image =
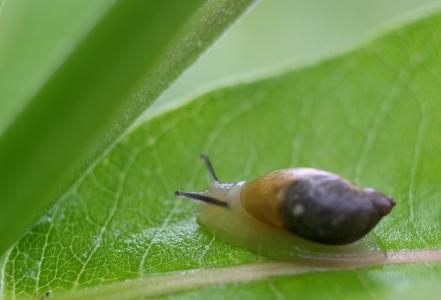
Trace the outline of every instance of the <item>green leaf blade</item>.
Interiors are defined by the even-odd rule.
[[[0,103],[0,132],[2,133],[18,114],[28,103],[30,99],[41,87],[69,55],[80,41],[99,21],[115,3],[115,1],[72,1],[61,3],[55,3],[48,1],[30,2],[2,0],[0,4],[0,60],[2,67],[2,71],[0,75],[0,88],[2,101]]]
[[[102,16],[73,48],[72,52],[54,69],[52,63],[47,71],[52,72],[33,95],[17,93],[17,97],[30,95],[31,99],[18,99],[24,107],[15,108],[20,111],[0,138],[0,184],[1,198],[7,200],[0,202],[0,236],[0,251],[4,250],[47,210],[55,198],[87,168],[113,143],[118,139],[145,109],[232,21],[240,15],[252,1],[208,1],[192,0],[185,3],[178,1],[116,1],[102,7]],[[15,226],[9,229],[7,225],[18,219],[18,214],[20,222],[14,222]]]

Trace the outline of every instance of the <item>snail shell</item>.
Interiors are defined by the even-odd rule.
[[[369,232],[380,220],[383,216],[388,214],[395,204],[392,199],[372,189],[362,189],[337,175],[326,171],[308,168],[294,168],[276,171],[258,178],[243,185],[237,199],[233,199],[229,201],[241,201],[243,208],[256,218],[274,227],[286,229],[292,233],[311,241],[326,244],[345,244],[353,242],[359,239]]]

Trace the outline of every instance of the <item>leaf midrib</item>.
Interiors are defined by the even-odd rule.
[[[403,250],[387,252],[387,259],[383,262],[356,263],[349,265],[339,265],[323,267],[282,262],[263,262],[224,267],[201,269],[195,269],[176,272],[171,272],[158,275],[152,275],[147,277],[108,284],[93,288],[89,288],[69,291],[58,294],[52,299],[106,299],[110,298],[121,299],[130,299],[140,297],[153,297],[176,293],[214,285],[249,282],[262,280],[276,276],[291,276],[308,273],[325,272],[334,272],[338,271],[365,268],[374,266],[402,264],[432,263],[441,262],[441,249],[430,249],[428,250],[419,250],[407,251]]]

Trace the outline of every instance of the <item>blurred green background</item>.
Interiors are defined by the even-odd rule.
[[[333,1],[315,0],[261,0],[232,27],[151,106],[145,114],[149,116],[168,106],[194,95],[239,78],[248,78],[274,70],[302,65],[319,60],[354,46],[376,33],[379,29],[399,21],[420,11],[430,11],[430,8],[441,4],[441,0],[396,0],[392,1],[378,0],[367,1],[355,0],[337,0]],[[88,2],[82,1],[54,2],[53,9],[57,12],[57,6],[69,6],[68,15],[55,15],[25,10],[19,15],[3,13],[10,4],[8,0],[0,0],[0,60],[3,74],[0,74],[1,97],[26,100],[40,82],[46,80],[49,64],[56,66],[65,53],[69,52],[83,30],[87,30],[91,24],[82,22],[113,1]],[[0,133],[15,115],[25,103],[6,101],[0,101]],[[34,49],[17,49],[15,45],[20,44],[21,29],[29,30],[29,24],[33,31],[32,40]],[[39,23],[39,15],[45,15],[45,18],[56,18],[68,25],[50,29],[51,36],[47,37],[48,29],[44,23]],[[16,7],[26,6],[26,1],[20,0],[11,4]],[[10,82],[21,81],[23,89],[16,89]]]
[[[193,95],[242,78],[252,78],[273,70],[284,69],[317,61],[353,47],[375,35],[379,31],[400,22],[401,18],[409,18],[422,12],[427,12],[441,4],[441,0],[373,0],[369,1],[355,0],[261,0],[216,42],[216,44],[191,67],[150,107],[146,114],[148,116],[166,107],[177,103]]]

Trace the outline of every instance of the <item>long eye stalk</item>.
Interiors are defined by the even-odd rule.
[[[204,154],[199,155],[204,162],[208,171],[208,172],[212,178],[215,182],[220,182],[215,172],[211,162],[208,156]]]
[[[212,204],[217,205],[223,207],[228,207],[228,205],[227,203],[212,197],[206,195],[202,193],[194,192],[188,192],[180,191],[176,191],[175,194],[177,196],[182,196],[196,200]]]

